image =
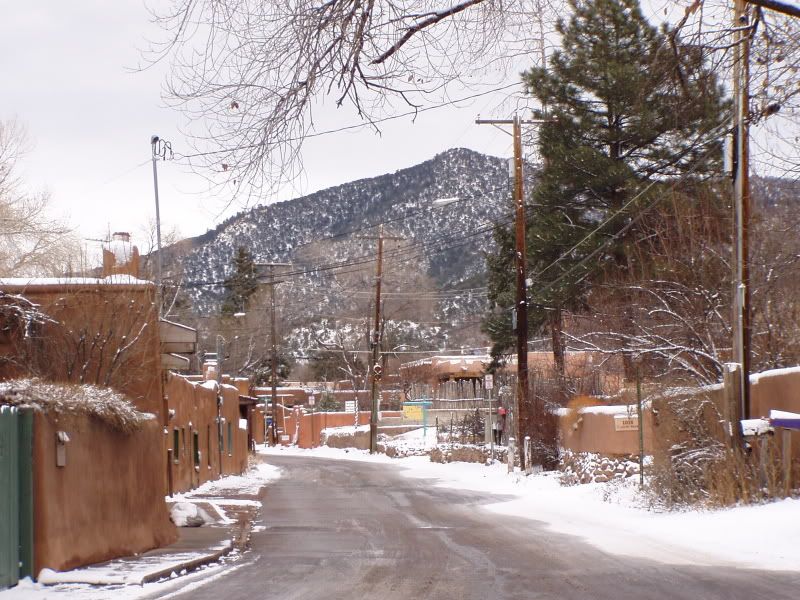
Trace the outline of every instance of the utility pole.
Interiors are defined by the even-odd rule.
[[[217,391],[217,422],[219,465],[219,475],[222,476],[223,468],[223,456],[222,413],[221,411],[224,398],[222,390],[222,377],[223,359],[224,345],[226,341],[223,336],[217,334],[216,339],[217,367],[216,371]]]
[[[522,440],[532,432],[532,409],[529,391],[527,349],[528,343],[528,331],[526,266],[525,215],[521,128],[522,124],[541,124],[549,121],[544,119],[530,119],[524,120],[515,115],[512,120],[488,119],[477,119],[476,124],[486,124],[498,126],[512,125],[514,155],[513,162],[515,218],[515,252],[516,298],[515,306],[517,341],[517,379],[516,394],[518,410],[515,419],[517,440]],[[521,464],[522,469],[527,465]]]
[[[380,224],[377,238],[366,236],[360,236],[359,239],[377,239],[376,277],[375,296],[374,329],[370,341],[371,359],[370,376],[371,380],[370,407],[370,453],[375,453],[377,449],[378,403],[378,384],[382,375],[382,366],[380,362],[381,322],[381,299],[383,268],[383,245],[385,240],[403,240],[404,238],[397,236],[385,236],[383,230],[383,224]],[[358,397],[356,392],[356,422],[358,424]]]
[[[269,263],[255,263],[259,267],[265,266],[269,268],[269,280],[267,283],[270,288],[270,330],[271,352],[271,397],[272,429],[271,433],[274,445],[278,444],[277,431],[277,368],[278,364],[277,341],[275,314],[275,285],[282,281],[275,281],[275,267],[290,267],[291,263],[280,263],[273,262]]]
[[[371,383],[370,441],[370,453],[374,454],[377,450],[377,434],[378,416],[377,387],[381,374],[381,367],[379,363],[380,341],[381,295],[383,254],[383,225],[380,225],[377,242],[377,248],[375,316],[373,335],[371,342],[372,348]]]
[[[157,170],[157,159],[166,160],[167,156],[172,158],[173,154],[172,150],[171,143],[159,138],[160,137],[154,134],[151,138],[152,164],[154,186],[156,217],[157,250],[156,273],[156,299],[158,310],[158,316],[161,317],[162,313],[162,284],[163,280],[162,265],[162,247],[160,221],[160,211],[159,194]]]
[[[750,192],[749,179],[749,58],[750,46],[749,9],[745,0],[735,0],[734,11],[733,97],[734,103],[734,166],[733,189],[735,220],[734,308],[734,343],[735,361],[742,367],[738,390],[742,419],[750,418],[750,363],[751,329],[749,257]]]

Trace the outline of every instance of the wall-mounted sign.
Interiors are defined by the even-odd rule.
[[[638,416],[634,415],[633,416],[621,415],[615,415],[614,419],[615,429],[617,431],[638,431],[639,427]]]
[[[350,413],[355,413],[356,411],[356,401],[352,400],[349,400],[345,401],[345,412]]]

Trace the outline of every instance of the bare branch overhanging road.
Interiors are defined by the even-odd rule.
[[[284,469],[283,477],[262,490],[263,507],[259,524],[266,528],[254,531],[245,565],[179,597],[195,600],[314,599],[326,600],[372,598],[383,600],[406,599],[554,599],[563,600],[720,599],[774,600],[800,597],[800,574],[717,567],[674,566],[606,554],[573,537],[554,533],[535,521],[499,516],[480,507],[498,501],[498,496],[437,488],[422,480],[405,478],[391,465],[297,457],[268,457],[268,461]]]

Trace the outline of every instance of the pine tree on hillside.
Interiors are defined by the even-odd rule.
[[[227,293],[221,309],[222,315],[231,315],[241,312],[245,312],[250,298],[256,292],[258,283],[256,266],[251,253],[246,248],[239,246],[233,260],[233,274],[225,280],[224,285]]]
[[[560,310],[582,308],[593,283],[613,281],[615,276],[637,270],[627,249],[636,241],[638,218],[666,187],[685,181],[693,184],[717,172],[726,111],[723,92],[713,72],[706,66],[701,49],[683,45],[676,32],[651,26],[642,15],[637,0],[570,0],[573,14],[567,21],[560,21],[557,28],[562,37],[561,49],[552,55],[548,69],[535,68],[522,75],[527,89],[546,109],[536,116],[554,120],[541,126],[539,144],[544,164],[532,197],[527,226],[528,268],[534,283],[529,290],[531,331],[551,331],[557,364],[563,369]],[[495,353],[507,349],[509,337],[502,317],[511,293],[501,288],[514,282],[512,276],[504,277],[497,271],[513,272],[513,252],[505,251],[499,235],[500,253],[490,261],[490,298],[501,309],[488,318],[485,327],[495,341]]]

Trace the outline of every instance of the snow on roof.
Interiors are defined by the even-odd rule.
[[[115,239],[103,245],[104,249],[114,255],[117,264],[124,264],[129,262],[134,255],[134,251],[138,251],[135,245],[128,240]]]
[[[126,396],[112,389],[87,384],[83,385],[50,383],[37,379],[18,379],[0,382],[0,404],[27,406],[46,413],[85,415],[97,418],[116,430],[129,433],[139,429],[145,422],[155,418],[153,414],[139,412]]]
[[[23,277],[9,278],[0,278],[0,286],[36,287],[39,286],[88,286],[111,285],[153,285],[152,281],[140,279],[126,274],[116,274],[101,278],[81,277],[41,277],[27,278]]]

